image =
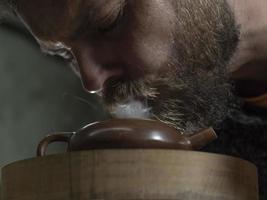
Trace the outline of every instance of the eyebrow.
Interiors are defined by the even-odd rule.
[[[44,41],[38,40],[39,45],[42,52],[48,55],[52,55],[53,56],[57,55],[65,58],[67,56],[61,56],[66,52],[71,52],[71,48],[65,45],[64,43],[60,42],[56,42]]]

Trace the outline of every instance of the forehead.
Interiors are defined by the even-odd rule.
[[[43,38],[49,37],[57,35],[60,37],[63,37],[74,29],[80,26],[85,18],[89,18],[95,15],[95,14],[99,15],[104,14],[115,7],[123,3],[126,0],[18,0],[17,11],[21,18],[26,23],[33,33]]]

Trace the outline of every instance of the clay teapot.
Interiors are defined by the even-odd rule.
[[[77,131],[78,132],[52,134],[47,136],[39,143],[37,151],[37,156],[44,156],[48,145],[53,142],[64,142],[68,143],[68,151],[77,151],[95,149],[168,149],[191,150],[197,150],[204,146],[213,140],[217,138],[216,134],[212,128],[209,128],[197,133],[189,135],[187,134],[182,134],[175,129],[159,121],[139,119],[112,119],[105,121],[92,123]]]

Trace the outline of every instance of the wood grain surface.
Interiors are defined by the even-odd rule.
[[[190,151],[164,150],[93,150],[89,151],[78,152],[35,158],[17,162],[6,166],[2,170],[2,200],[116,200],[208,200],[258,200],[258,180],[256,167],[252,164],[246,161],[232,157],[213,154]]]

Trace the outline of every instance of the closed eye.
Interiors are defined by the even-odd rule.
[[[119,9],[118,11],[114,11],[108,15],[100,21],[98,27],[97,26],[98,31],[104,33],[112,30],[116,28],[119,24],[123,16],[124,10],[124,6],[117,9]]]
[[[75,40],[81,36],[89,33],[90,34],[96,35],[100,33],[101,35],[101,33],[105,34],[115,29],[120,23],[125,13],[125,8],[127,4],[127,0],[117,0],[119,1],[112,6],[107,8],[106,7],[102,5],[91,10],[93,10],[93,11],[90,15],[86,16],[82,19],[80,19],[80,24],[72,31],[74,32],[70,35],[71,40]]]

